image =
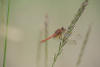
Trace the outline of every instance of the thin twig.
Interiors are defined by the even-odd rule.
[[[59,45],[59,47],[58,52],[54,55],[53,64],[52,62],[52,67],[54,67],[55,64],[58,57],[62,52],[63,48],[68,41],[68,40],[71,35],[76,23],[77,22],[84,11],[86,6],[88,5],[88,0],[85,0],[82,4],[78,11],[77,12],[75,16],[67,30],[67,32],[65,32],[64,36]]]

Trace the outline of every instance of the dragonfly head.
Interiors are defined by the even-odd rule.
[[[67,30],[63,27],[61,27],[62,32],[65,32]]]

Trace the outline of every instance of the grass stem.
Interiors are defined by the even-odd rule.
[[[63,48],[68,41],[68,40],[71,35],[76,23],[77,22],[84,11],[86,6],[88,5],[88,0],[85,0],[82,4],[78,11],[77,12],[74,18],[69,26],[67,30],[67,32],[65,32],[64,36],[59,45],[59,48],[57,52],[54,56],[53,60],[52,67],[54,67],[55,64],[59,56],[62,52]]]

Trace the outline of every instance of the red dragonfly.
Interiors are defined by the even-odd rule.
[[[39,42],[42,43],[43,43],[48,40],[52,38],[60,37],[58,38],[60,38],[62,34],[63,33],[67,30],[66,29],[62,27],[61,28],[56,30],[54,34],[53,34],[47,38]]]

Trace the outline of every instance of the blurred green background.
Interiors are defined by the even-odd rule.
[[[36,67],[36,62],[37,46],[39,38],[40,31],[43,31],[44,33],[44,27],[45,15],[48,14],[48,28],[49,34],[47,35],[50,35],[57,29],[63,26],[67,28],[77,11],[81,4],[84,0],[10,0],[10,13],[9,20],[8,33],[7,52],[6,67]],[[100,44],[100,29],[99,31],[100,25],[100,0],[89,0],[89,3],[84,12],[77,23],[74,31],[71,38],[72,40],[76,40],[77,44],[78,45],[66,45],[64,48],[63,53],[59,58],[56,63],[55,67],[75,67],[82,44],[88,28],[89,26],[89,24],[93,23],[92,28],[92,29],[87,45],[85,49],[85,52],[82,58],[82,60],[80,66],[81,67],[100,67]],[[6,20],[7,8],[8,0],[0,0],[0,67],[2,67],[3,62],[3,53],[4,41],[4,37],[6,29]],[[48,66],[51,67],[51,65],[53,61],[53,57],[57,49],[59,42],[60,41],[56,39],[52,39],[48,41],[49,45],[48,43],[49,62]],[[42,44],[41,62],[39,66],[44,67],[44,44]],[[80,34],[81,38],[77,38],[77,34]],[[42,39],[44,39],[44,35],[43,34]]]

